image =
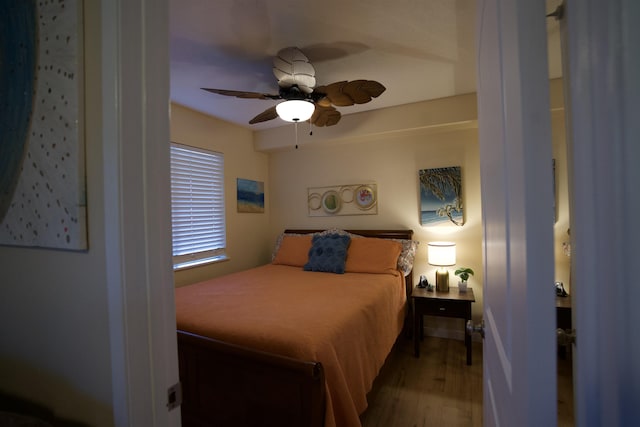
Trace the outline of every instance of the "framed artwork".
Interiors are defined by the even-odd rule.
[[[264,183],[259,181],[237,178],[237,211],[241,213],[264,213]]]
[[[377,214],[377,184],[351,184],[345,185],[322,187],[308,188],[308,206],[309,216],[363,215],[368,215]]]
[[[82,106],[83,69],[82,52],[82,0],[46,2],[6,0],[0,2],[0,65],[0,121],[0,143],[3,147],[0,159],[0,244],[4,245],[79,250],[87,249],[87,217]]]
[[[429,226],[435,226],[452,225],[461,226],[464,224],[462,192],[461,167],[451,167],[424,169],[419,171],[420,194],[420,220],[422,225]]]

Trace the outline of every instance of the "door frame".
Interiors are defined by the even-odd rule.
[[[168,0],[114,0],[100,2],[101,38],[102,121],[104,190],[105,248],[110,337],[113,421],[115,426],[180,426],[180,411],[167,409],[167,389],[178,382],[178,368],[171,244],[169,165],[169,39]]]

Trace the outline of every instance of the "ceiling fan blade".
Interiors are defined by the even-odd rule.
[[[338,106],[350,106],[356,104],[361,104],[366,103],[383,93],[386,89],[383,85],[378,82],[370,80],[356,80],[352,81],[344,81],[336,82],[326,86],[319,86],[313,91],[324,94],[331,104]]]
[[[249,121],[249,124],[254,124],[271,120],[279,117],[278,116],[275,105],[274,107],[271,107],[259,114]]]
[[[305,74],[304,72],[298,71],[300,67],[296,67],[297,69],[294,74],[290,74],[274,67],[273,72],[276,77],[278,81],[279,86],[283,88],[289,88],[293,86],[293,85],[297,85],[303,92],[308,94],[312,92],[316,82],[316,79],[310,74]]]
[[[277,53],[277,57],[279,57],[286,61],[291,62],[296,61],[309,62],[307,56],[298,48],[293,46],[291,47],[287,47],[282,49]]]
[[[356,80],[347,83],[343,88],[343,92],[350,96],[356,104],[361,104],[369,102],[373,98],[377,97],[387,89],[383,85],[376,81],[366,80]]]
[[[315,92],[312,96],[317,95],[315,99],[315,103],[317,106],[326,107],[331,107],[332,105],[331,101],[324,94],[320,94]]]
[[[331,106],[327,107],[316,105],[315,111],[310,119],[311,124],[319,127],[330,126],[337,124],[341,118],[341,113]]]
[[[315,69],[304,54],[297,47],[289,47],[279,51],[273,62],[273,72],[278,81],[279,86],[283,88],[288,88],[296,85],[305,93],[310,94],[313,90],[316,84],[315,73]]]
[[[239,98],[250,99],[281,99],[280,95],[266,94],[254,92],[229,90],[208,88],[200,88],[203,90],[213,93],[227,96],[231,96]]]

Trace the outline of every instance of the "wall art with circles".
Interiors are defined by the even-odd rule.
[[[0,244],[5,245],[80,250],[87,249],[85,165],[81,93],[83,82],[82,51],[82,0],[37,1],[29,0],[0,0]]]
[[[373,215],[378,213],[377,186],[374,182],[365,184],[354,184],[322,187],[308,188],[308,208],[309,216],[363,215]]]

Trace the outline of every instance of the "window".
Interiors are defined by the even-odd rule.
[[[226,239],[224,193],[224,158],[222,154],[174,143],[171,143],[171,191],[173,256],[174,270],[225,258]]]

